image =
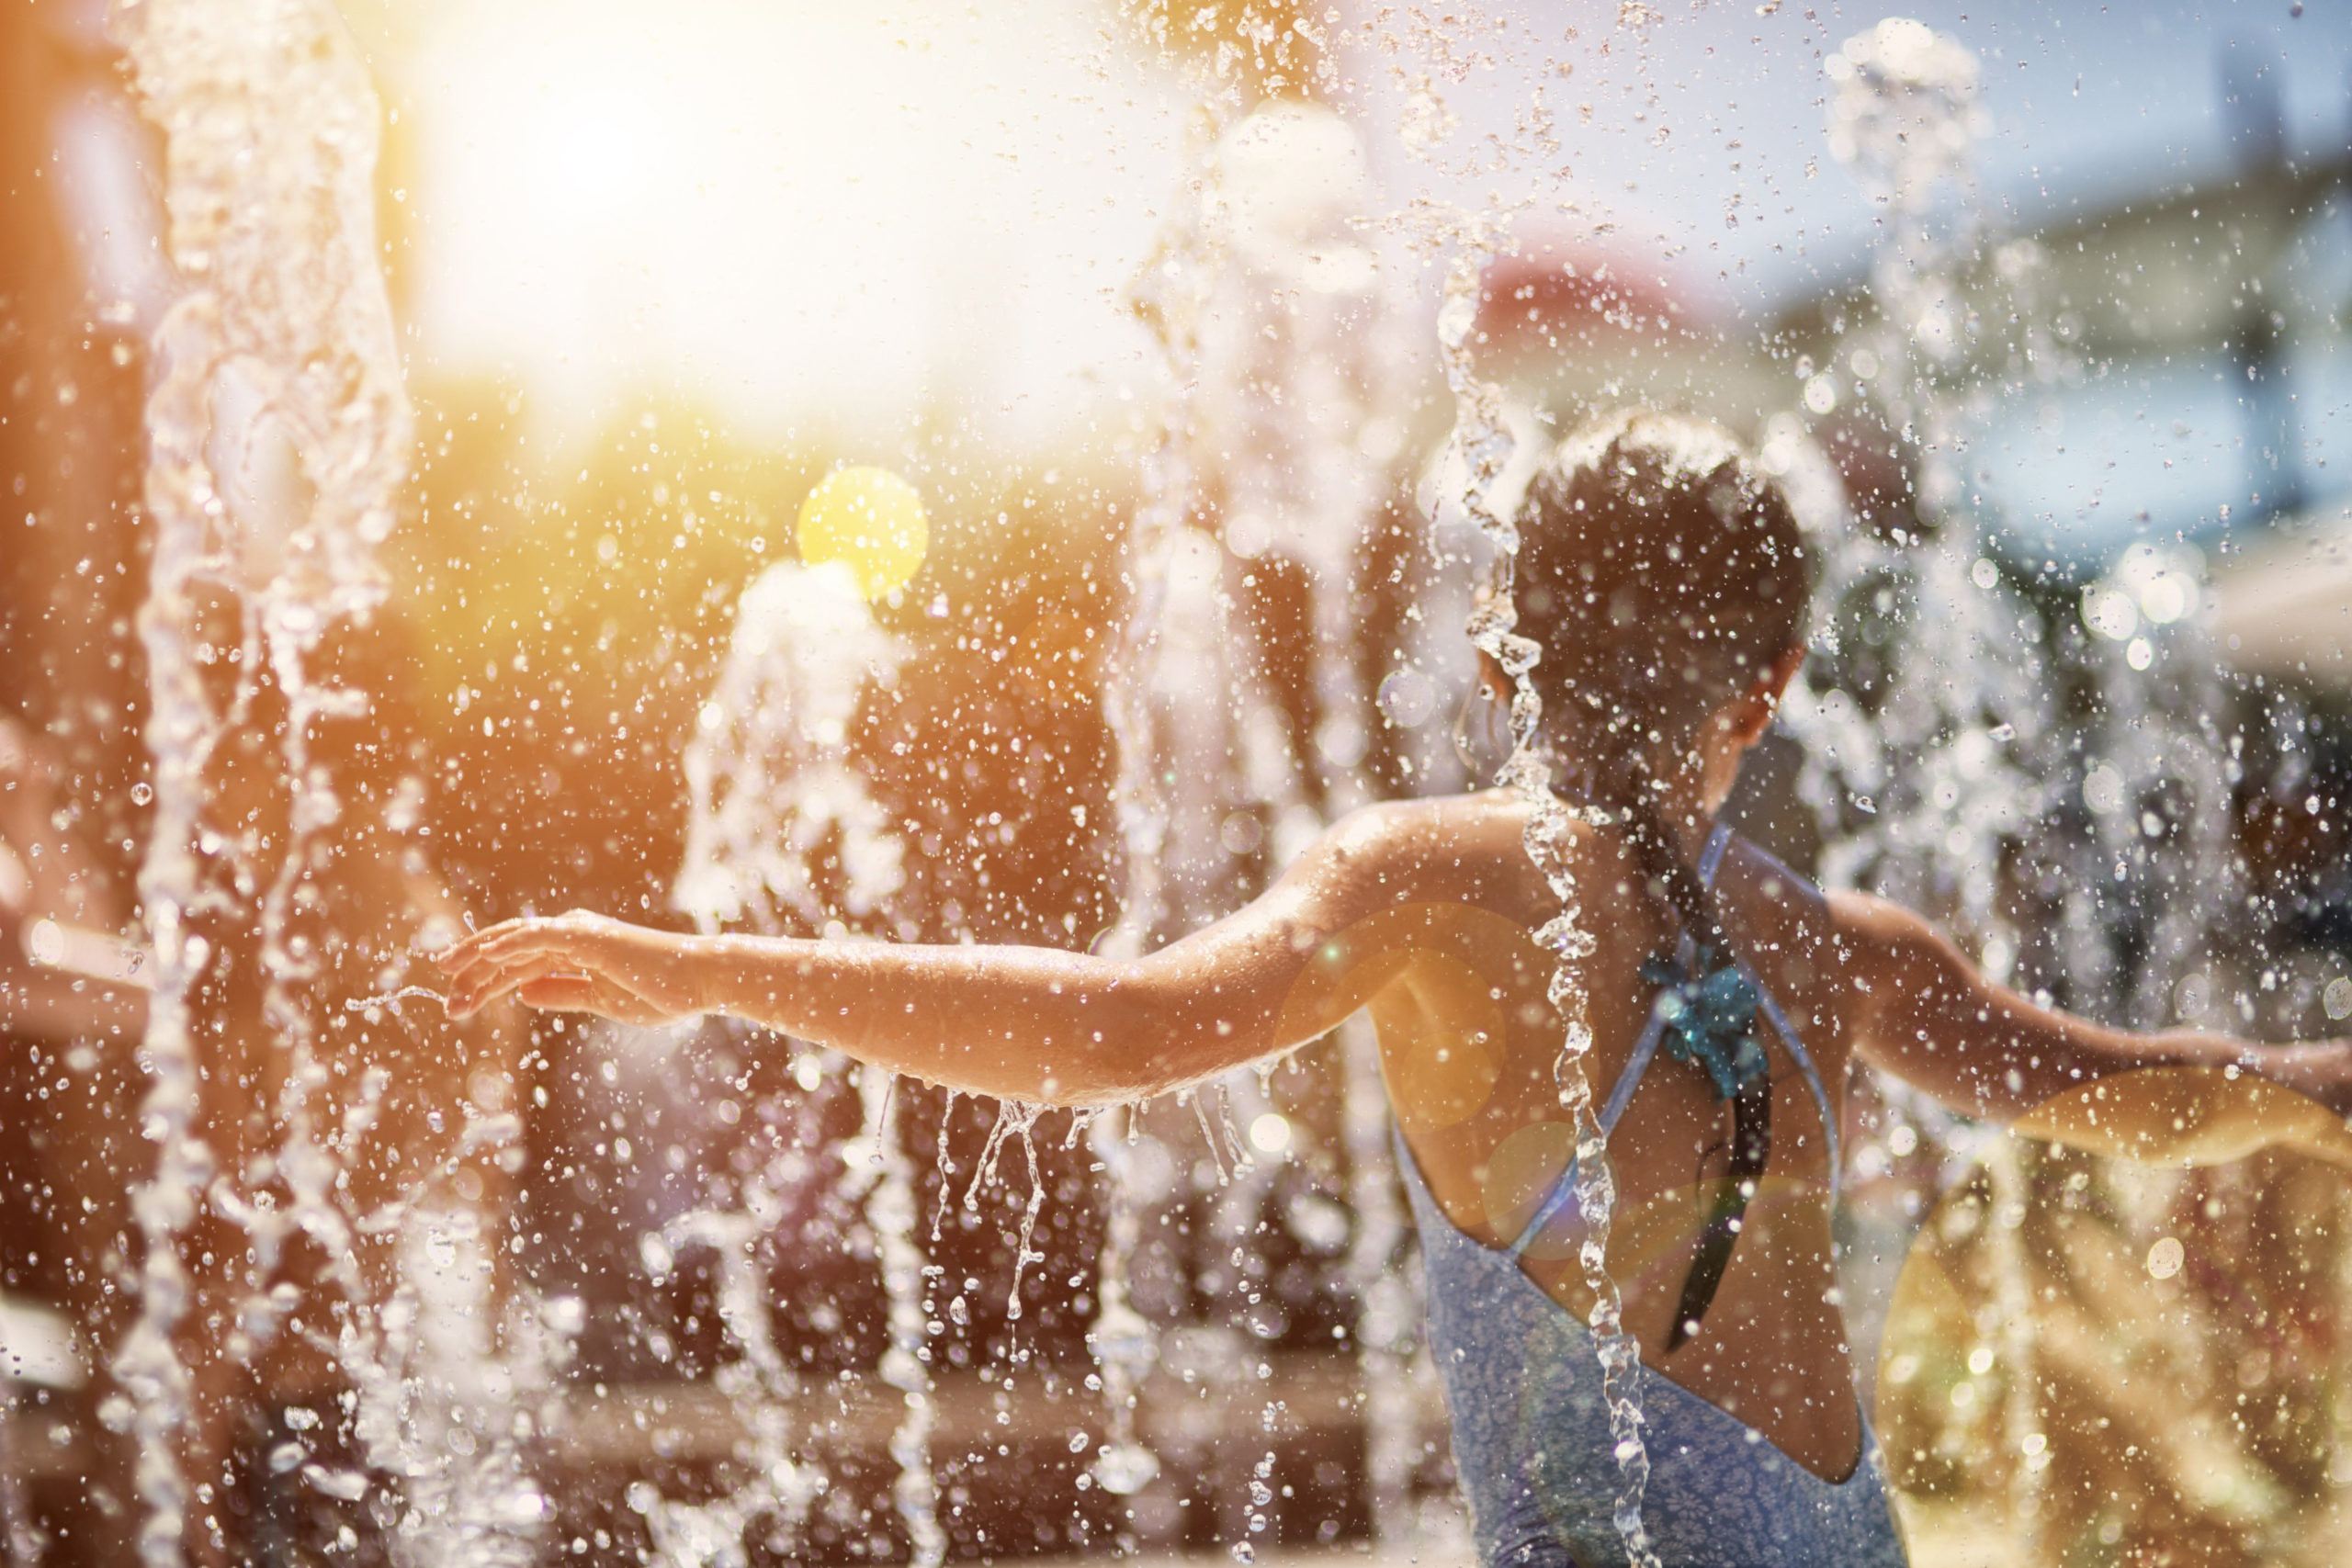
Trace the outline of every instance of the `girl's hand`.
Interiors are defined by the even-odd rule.
[[[577,909],[559,917],[517,919],[494,925],[453,945],[435,960],[452,976],[447,1009],[452,1019],[469,1016],[511,990],[526,1006],[547,1010],[587,1011],[631,1024],[654,1025],[705,1010],[686,972],[686,958],[677,937]]]

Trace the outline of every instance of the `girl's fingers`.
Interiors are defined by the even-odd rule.
[[[469,975],[452,987],[448,1006],[451,1016],[463,1017],[475,1013],[504,993],[531,981],[562,971],[578,972],[581,966],[562,953],[549,952],[492,966],[476,975]]]
[[[458,967],[471,960],[486,943],[528,923],[530,917],[518,917],[492,925],[456,942],[435,957],[435,961],[446,969]]]
[[[537,926],[521,927],[491,943],[486,943],[449,968],[455,990],[481,984],[482,976],[494,976],[520,964],[551,958],[581,967],[588,958],[576,933]]]
[[[458,969],[486,957],[499,957],[542,942],[577,940],[585,934],[579,923],[565,917],[518,917],[498,923],[472,934],[444,950],[435,960],[446,969]]]

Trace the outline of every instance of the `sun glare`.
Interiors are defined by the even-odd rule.
[[[924,4],[884,9],[707,0],[656,8],[506,0],[437,9],[388,48],[394,96],[411,116],[419,367],[445,375],[496,374],[522,381],[540,413],[575,427],[650,389],[703,403],[751,432],[898,433],[911,416],[951,407],[995,440],[1028,446],[1062,442],[1101,408],[1104,370],[1136,358],[1143,344],[1119,297],[1150,244],[1157,205],[1135,197],[1172,182],[1179,114],[1168,85],[1124,54],[1103,53],[1095,10],[1077,0],[1023,6],[1017,28],[976,7]]]
[[[811,491],[798,513],[797,537],[800,559],[811,566],[838,561],[847,566],[856,577],[861,593],[871,603],[908,585],[923,562],[928,545],[928,524],[921,497],[913,485],[888,469],[854,466],[835,471]]]

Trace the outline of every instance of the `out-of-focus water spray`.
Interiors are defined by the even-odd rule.
[[[362,694],[313,676],[310,661],[332,626],[368,613],[382,592],[373,550],[390,532],[411,428],[372,220],[379,107],[370,80],[334,6],[313,0],[142,0],[116,6],[111,29],[130,60],[142,110],[164,133],[169,254],[185,288],[156,331],[144,502],[153,534],[149,597],[138,622],[149,668],[155,811],[139,887],[158,967],[141,1060],[153,1081],[141,1111],[141,1132],[158,1146],[158,1168],[132,1200],[144,1247],[138,1314],[113,1361],[139,1444],[141,1560],[159,1568],[181,1561],[190,1520],[177,1452],[198,1416],[174,1340],[191,1287],[177,1253],[214,1171],[199,1133],[204,1109],[191,1035],[191,995],[217,957],[198,925],[242,894],[213,886],[200,857],[220,852],[230,837],[206,824],[207,771],[219,742],[254,701],[264,670],[284,705],[283,754],[293,794],[280,862],[261,906],[266,1017],[288,1055],[283,1100],[287,1166],[322,1158],[308,1107],[322,1077],[302,992],[317,957],[289,918],[312,840],[340,811],[309,744],[317,720],[365,711]],[[277,533],[226,503],[212,457],[221,411],[242,398],[259,412],[232,439],[277,441],[292,457],[299,491]],[[207,677],[225,615],[238,622],[237,692],[224,706]]]
[[[1974,55],[1916,20],[1887,18],[1830,56],[1829,146],[1885,214],[1871,283],[1876,315],[1844,331],[1826,365],[1801,367],[1804,409],[1817,419],[1857,399],[1876,403],[1891,455],[1916,453],[1909,523],[1850,514],[1824,538],[1826,631],[1815,680],[1793,690],[1783,715],[1809,754],[1804,784],[1826,827],[1825,883],[1865,886],[1945,919],[1974,944],[1995,977],[2030,985],[2010,911],[2021,901],[2047,905],[2057,941],[2047,976],[2078,1010],[2139,1028],[2161,1025],[2217,987],[2184,985],[2212,962],[2210,938],[2244,918],[2244,873],[2231,844],[2229,704],[2193,615],[2203,591],[2193,550],[2137,546],[2070,605],[2031,563],[2004,564],[1985,543],[1969,454],[1985,398],[2042,398],[2079,372],[2058,353],[2037,295],[2037,247],[1994,232],[1973,181],[1973,149],[1985,129]],[[2004,1350],[2011,1393],[2001,1416],[2010,1450],[2041,1428],[2029,1342],[2014,1336]],[[2009,1511],[2018,1552],[2036,1556],[2041,1468],[2018,1467]],[[1996,1224],[2019,1224],[2027,1174],[2011,1160],[1996,1168]],[[2008,1245],[2009,1269],[2021,1313],[2024,1262]],[[1932,1114],[1909,1118],[1930,1141],[1946,1133]]]
[[[915,1238],[917,1207],[912,1165],[898,1138],[890,1114],[894,1078],[878,1068],[865,1067],[858,1073],[865,1126],[854,1149],[843,1154],[852,1169],[863,1163],[872,1174],[873,1187],[865,1198],[864,1212],[874,1236],[887,1296],[888,1345],[880,1366],[881,1381],[902,1393],[905,1409],[890,1440],[890,1455],[899,1470],[893,1487],[894,1505],[909,1534],[916,1568],[935,1568],[944,1561],[948,1541],[937,1517],[937,1490],[929,1448],[934,1416],[927,1362],[927,1314],[923,1298],[925,1258]]]
[[[690,1247],[708,1249],[718,1263],[717,1310],[724,1327],[742,1355],[716,1368],[712,1381],[734,1409],[747,1434],[739,1453],[746,1474],[735,1487],[698,1505],[667,1497],[650,1481],[631,1483],[628,1502],[646,1520],[659,1560],[669,1568],[749,1568],[755,1558],[746,1540],[755,1527],[765,1527],[757,1539],[773,1550],[786,1549],[818,1490],[818,1472],[797,1456],[797,1435],[791,1428],[799,1380],[775,1343],[769,1307],[767,1273],[761,1261],[762,1243],[779,1229],[786,1213],[783,1195],[763,1171],[744,1181],[741,1205],[734,1211],[695,1210],[643,1236],[640,1249],[647,1274],[658,1283],[669,1276],[677,1253]]]
[[[903,653],[896,639],[877,626],[847,564],[808,566],[787,561],[767,568],[741,596],[727,657],[683,761],[690,798],[686,850],[672,902],[707,931],[738,919],[775,933],[793,922],[820,927],[827,916],[811,872],[812,857],[831,846],[840,861],[845,908],[860,916],[876,910],[901,886],[903,844],[846,755],[845,739],[870,684],[892,682]]]
[[[871,690],[893,682],[904,650],[876,622],[848,565],[785,562],[767,569],[741,596],[727,657],[684,761],[691,801],[686,849],[672,901],[707,931],[736,920],[772,935],[824,923],[831,892],[853,915],[882,913],[902,883],[903,843],[847,754],[847,736]],[[815,1469],[796,1457],[782,1425],[797,1380],[775,1351],[752,1248],[782,1217],[775,1184],[764,1175],[752,1181],[740,1212],[695,1211],[648,1239],[648,1269],[665,1274],[677,1246],[696,1239],[720,1247],[722,1277],[735,1304],[721,1314],[746,1358],[719,1377],[754,1438],[757,1459],[747,1483],[707,1504],[668,1500],[649,1484],[633,1497],[671,1562],[733,1563],[748,1528],[795,1522],[815,1491]],[[862,1213],[874,1240],[888,1309],[882,1381],[902,1393],[906,1409],[891,1438],[894,1504],[920,1565],[933,1568],[946,1554],[929,1447],[933,1414],[912,1170],[889,1115],[893,1076],[831,1056],[826,1077],[856,1072],[864,1130],[844,1146],[837,1195]],[[827,854],[839,868],[838,887],[820,888],[814,867]]]
[[[1125,886],[1120,919],[1102,945],[1111,956],[1136,958],[1166,933],[1175,915],[1171,855],[1185,835],[1174,832],[1175,716],[1160,671],[1170,663],[1166,643],[1171,632],[1216,626],[1216,619],[1170,614],[1214,577],[1214,545],[1189,525],[1194,495],[1193,410],[1189,397],[1170,399],[1141,468],[1142,498],[1131,520],[1126,549],[1128,608],[1107,674],[1102,706],[1118,753],[1114,810],[1124,850]],[[1106,1436],[1089,1472],[1095,1483],[1116,1497],[1137,1494],[1159,1473],[1159,1459],[1141,1438],[1136,1416],[1141,1384],[1160,1354],[1157,1325],[1135,1308],[1129,1288],[1143,1205],[1131,1156],[1140,1107],[1130,1111],[1124,1142],[1107,1114],[1093,1121],[1090,1141],[1110,1187],[1106,1231],[1096,1271],[1097,1320],[1088,1337],[1104,1404]],[[1201,319],[1220,263],[1217,246],[1201,214],[1210,155],[1221,119],[1214,105],[1203,104],[1188,121],[1185,165],[1200,176],[1188,182],[1132,292],[1133,306],[1151,332],[1170,379],[1180,389],[1198,384]]]
[[[554,1510],[529,1473],[530,1443],[547,1423],[559,1396],[554,1377],[581,1325],[577,1301],[532,1303],[518,1295],[506,1308],[503,1348],[492,1339],[501,1317],[493,1249],[477,1213],[462,1206],[410,1210],[397,1216],[399,1283],[375,1314],[374,1337],[345,1326],[340,1359],[356,1382],[355,1433],[370,1466],[398,1482],[400,1512],[390,1540],[392,1560],[402,1568],[526,1568],[540,1560],[538,1540]],[[305,1465],[303,1480],[320,1495],[356,1501],[370,1483],[365,1474]],[[273,1465],[306,1461],[298,1433],[270,1457]]]
[[[1353,223],[1369,206],[1369,181],[1355,130],[1319,103],[1277,99],[1242,109],[1228,55],[1195,73],[1196,108],[1178,202],[1132,296],[1158,344],[1170,392],[1143,468],[1143,494],[1128,536],[1129,609],[1104,701],[1118,748],[1117,805],[1126,867],[1125,901],[1109,950],[1134,956],[1241,903],[1338,815],[1373,796],[1365,764],[1375,717],[1363,671],[1363,619],[1357,598],[1368,536],[1405,433],[1394,412],[1387,282]],[[1362,1316],[1355,1343],[1366,1387],[1372,1510],[1380,1534],[1396,1535],[1416,1450],[1408,1371],[1419,1303],[1395,1267],[1402,1227],[1374,1041],[1366,1029],[1348,1028],[1340,1036],[1344,1139],[1358,1230],[1343,1268]],[[1127,1281],[1138,1218],[1131,1155],[1108,1117],[1094,1124],[1094,1147],[1114,1189],[1097,1293],[1103,1315],[1092,1338],[1112,1428],[1094,1473],[1114,1494],[1137,1490],[1159,1468],[1132,1429],[1136,1383],[1158,1357],[1153,1324],[1135,1310]],[[1241,1253],[1280,1173],[1230,1134],[1234,1102],[1248,1119],[1273,1109],[1263,1089],[1237,1077],[1192,1099],[1219,1178],[1207,1233]],[[1272,634],[1238,604],[1261,574],[1295,572],[1304,583],[1305,623]],[[1187,1353],[1241,1387],[1250,1361],[1231,1321],[1186,1329]],[[1267,635],[1303,638],[1304,691],[1274,688]],[[1233,1320],[1246,1318],[1257,1297],[1241,1266],[1211,1268]],[[1261,1511],[1242,1517],[1245,1535],[1264,1527]]]
[[[1850,331],[1803,389],[1808,411],[1822,416],[1855,396],[1874,400],[1893,437],[1917,450],[1916,535],[1883,519],[1852,520],[1826,543],[1828,672],[1875,660],[1877,694],[1812,685],[1795,692],[1787,716],[1810,752],[1807,786],[1831,833],[1825,881],[1869,887],[1947,918],[1981,946],[1987,970],[2007,980],[2019,959],[2018,937],[2003,909],[2005,878],[2060,905],[2062,982],[2075,1007],[2144,1028],[2169,1021],[2180,980],[2208,956],[2204,939],[2242,908],[2243,874],[2230,847],[2228,705],[2193,615],[2203,593],[2194,552],[2137,546],[2054,625],[1983,542],[1967,457],[1984,397],[2038,397],[2078,372],[2058,354],[2037,299],[2037,247],[1992,233],[1973,178],[1973,148],[1985,128],[1973,53],[1918,22],[1892,18],[1850,39],[1831,59],[1830,147],[1888,214],[1871,279],[1877,318]]]
[[[1105,1168],[1107,1200],[1106,1227],[1096,1280],[1097,1312],[1088,1336],[1105,1413],[1105,1434],[1090,1472],[1095,1483],[1115,1496],[1133,1496],[1149,1483],[1160,1471],[1158,1457],[1138,1438],[1137,1412],[1141,1386],[1158,1359],[1157,1337],[1150,1321],[1136,1310],[1130,1292],[1130,1269],[1141,1235],[1136,1179],[1130,1168],[1141,1108],[1128,1107],[1094,1117],[1089,1127],[1090,1145]]]
[[[1852,39],[1832,60],[1831,148],[1888,214],[1871,280],[1879,317],[1844,340],[1803,389],[1808,410],[1825,415],[1864,386],[1879,399],[1888,428],[1921,454],[1916,500],[1925,536],[1854,525],[1826,541],[1822,601],[1860,620],[1855,637],[1904,639],[1874,706],[1866,712],[1846,691],[1797,690],[1787,715],[1813,758],[1812,790],[1826,809],[1853,805],[1861,831],[1839,830],[1823,865],[1831,885],[1871,885],[1912,907],[1950,911],[1962,927],[1991,941],[1987,963],[2005,978],[2016,946],[1996,905],[2003,845],[2024,829],[2034,790],[2026,761],[2051,724],[2042,671],[2030,637],[2036,619],[2003,575],[1982,558],[1973,528],[1958,515],[1969,426],[1962,374],[1978,332],[1962,283],[1984,240],[1970,152],[1983,127],[1973,53],[1918,23],[1892,19]]]

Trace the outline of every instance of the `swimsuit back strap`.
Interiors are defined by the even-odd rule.
[[[1733,955],[1741,974],[1756,990],[1762,1011],[1800,1070],[1822,1120],[1827,1145],[1833,1200],[1838,1190],[1841,1170],[1839,1131],[1820,1072],[1788,1016],[1746,960]],[[1666,1015],[1656,1007],[1603,1105],[1599,1120],[1604,1134],[1611,1132],[1624,1114],[1663,1038]],[[1521,1257],[1542,1231],[1573,1199],[1577,1163],[1574,1155],[1507,1252],[1513,1259]],[[1713,827],[1694,868],[1702,886],[1711,890],[1734,835],[1729,824],[1719,820]],[[1691,940],[1686,933],[1678,943],[1679,955],[1687,966],[1694,957]]]
[[[1655,1010],[1599,1114],[1599,1122],[1604,1134],[1611,1132],[1625,1111],[1662,1039],[1667,1019],[1662,1011]],[[1508,1251],[1514,1259],[1521,1257],[1540,1233],[1573,1198],[1577,1162],[1574,1155]]]
[[[1786,1012],[1745,961],[1738,960],[1740,971],[1756,989],[1760,1008],[1799,1068],[1819,1112],[1826,1135],[1833,1199],[1838,1190],[1841,1171],[1839,1128],[1821,1074]]]
[[[1662,1041],[1667,1021],[1665,1010],[1654,1006],[1649,1019],[1600,1112],[1599,1122],[1604,1134],[1611,1134],[1626,1111]],[[1540,1233],[1573,1198],[1577,1162],[1574,1155],[1508,1251],[1515,1258],[1521,1257]],[[1711,888],[1733,835],[1728,823],[1716,823],[1694,868],[1702,886]],[[1686,966],[1694,959],[1695,947],[1687,932],[1678,942],[1679,956]],[[1810,1076],[1809,1058],[1800,1057]]]

